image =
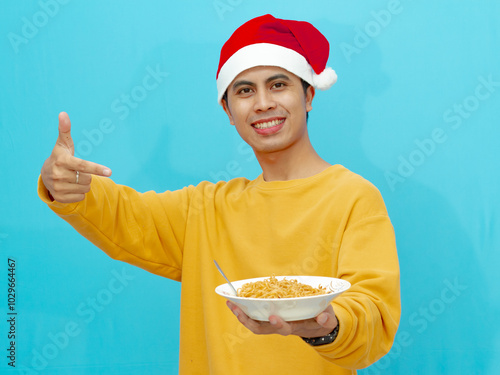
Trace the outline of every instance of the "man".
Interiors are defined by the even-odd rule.
[[[373,185],[339,165],[331,165],[316,153],[308,137],[307,114],[311,110],[316,88],[327,89],[336,81],[335,72],[326,66],[330,44],[310,23],[277,19],[266,15],[251,20],[239,28],[222,48],[217,78],[218,98],[231,123],[253,150],[262,169],[262,175],[252,181],[242,178],[214,183],[205,182],[176,191],[139,193],[128,187],[117,185],[109,179],[111,171],[106,167],[75,158],[68,116],[63,112],[59,117],[59,137],[51,155],[44,164],[39,182],[39,196],[58,214],[111,257],[136,265],[156,274],[182,282],[181,301],[180,374],[353,374],[356,369],[366,367],[388,352],[394,339],[400,316],[399,271],[393,230],[382,199]],[[329,307],[315,318],[296,322],[285,322],[278,316],[270,316],[268,322],[253,321],[231,302],[226,309],[223,300],[214,293],[214,287],[224,282],[212,263],[216,258],[235,280],[273,275],[307,274],[344,278],[352,284],[351,289],[333,301]]]

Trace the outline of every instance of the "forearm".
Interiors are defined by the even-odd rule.
[[[165,213],[157,194],[153,193],[141,194],[130,188],[116,184],[108,179],[93,177],[91,191],[85,195],[85,199],[76,203],[64,204],[51,200],[40,178],[38,189],[39,196],[52,210],[76,229],[81,234],[113,258],[144,268],[150,272],[174,279],[179,280],[182,261],[182,246],[177,239],[183,237],[173,233],[180,228],[171,225],[172,218]],[[159,225],[163,230],[156,230]]]
[[[333,307],[338,320],[340,329],[336,339],[333,344],[315,347],[319,354],[338,365],[345,368],[360,369],[370,365],[378,360],[390,350],[398,327],[399,319],[399,309],[390,306],[397,306],[399,301],[375,302],[366,296],[356,296],[348,294],[333,302]]]
[[[390,350],[398,327],[400,316],[400,296],[399,267],[393,230],[388,217],[381,216],[368,219],[346,232],[345,237],[340,250],[338,276],[347,280],[352,284],[351,288],[332,302],[333,308],[338,319],[340,328],[336,340],[331,344],[315,348],[319,353],[326,358],[343,367],[357,369],[366,367],[378,360]]]

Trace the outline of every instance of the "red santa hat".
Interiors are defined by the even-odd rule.
[[[217,74],[218,101],[220,102],[229,85],[238,74],[247,69],[257,66],[277,66],[287,70],[301,78],[317,89],[324,90],[328,89],[337,81],[337,76],[334,70],[326,66],[329,54],[329,44],[327,40],[314,26],[307,22],[299,21],[278,19],[269,14],[252,19],[241,26],[232,34],[221,50],[220,59]]]

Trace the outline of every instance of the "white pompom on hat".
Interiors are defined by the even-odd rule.
[[[217,74],[218,103],[220,103],[223,96],[230,84],[238,74],[247,69],[257,66],[276,66],[285,69],[303,79],[315,88],[322,90],[328,90],[337,80],[337,75],[333,69],[326,66],[329,55],[329,44],[326,38],[309,22],[278,19],[269,14],[252,19],[241,26],[232,34],[221,50],[220,59]]]

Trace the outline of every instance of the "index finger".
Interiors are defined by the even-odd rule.
[[[58,138],[57,142],[69,149],[71,155],[74,155],[74,143],[71,136],[71,122],[67,113],[65,112],[61,112],[58,117],[59,121],[58,132],[59,130]]]
[[[70,156],[67,166],[71,169],[79,172],[91,174],[99,176],[107,177],[111,176],[112,172],[110,169],[102,165],[72,156]]]

